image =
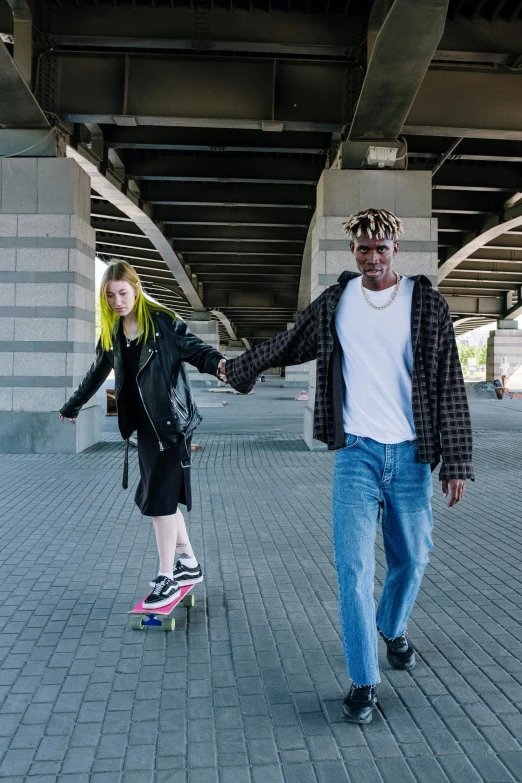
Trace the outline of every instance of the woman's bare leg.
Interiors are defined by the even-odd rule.
[[[177,520],[177,527],[176,552],[177,555],[185,555],[189,558],[194,558],[195,556],[189,538],[184,518],[179,508],[176,514]]]
[[[159,573],[168,575],[172,574],[176,556],[180,556],[184,555],[188,558],[194,558],[194,552],[191,545],[183,515],[179,509],[174,515],[153,517],[153,521],[159,558]]]
[[[172,579],[176,549],[176,545],[178,534],[178,517],[179,511],[175,515],[152,517],[154,527],[159,558],[159,573],[169,575]]]

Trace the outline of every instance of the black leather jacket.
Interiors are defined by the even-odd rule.
[[[137,379],[139,390],[145,410],[158,437],[159,449],[163,450],[179,442],[181,435],[188,437],[202,420],[193,400],[187,374],[182,362],[194,365],[200,372],[216,376],[219,363],[223,357],[219,352],[191,333],[184,320],[174,320],[166,313],[157,310],[153,315],[155,330],[142,345]],[[115,395],[117,400],[123,385],[121,342],[118,335],[111,350],[105,352],[98,342],[95,360],[76,391],[59,411],[65,418],[76,418],[81,408],[99,389],[113,368],[115,373]],[[121,431],[122,437],[127,439],[132,432]]]

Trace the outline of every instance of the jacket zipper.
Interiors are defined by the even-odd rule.
[[[151,417],[147,410],[139,384],[137,381],[137,385],[141,400],[145,411],[153,428],[157,438],[158,438],[159,448],[160,451],[164,451],[165,448],[159,438],[158,434]],[[148,357],[142,368],[138,371],[137,378],[138,379],[140,374],[152,357],[152,351]]]
[[[187,428],[183,436],[187,440],[191,435],[198,425],[198,421],[195,421],[197,417],[194,413],[191,418],[189,409],[185,406],[174,390],[173,391],[173,402],[175,403],[174,407],[175,407],[179,415],[183,415],[184,410],[184,417],[187,423]]]
[[[185,419],[188,419],[188,411],[181,401],[178,397],[175,391],[173,389],[172,397],[173,403],[174,401],[174,406],[180,416]]]

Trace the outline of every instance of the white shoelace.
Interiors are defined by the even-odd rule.
[[[161,591],[165,585],[167,581],[167,577],[164,577],[161,581],[157,583],[153,591],[153,595],[158,595]]]

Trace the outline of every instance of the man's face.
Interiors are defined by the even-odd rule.
[[[395,282],[395,277],[391,269],[394,257],[398,253],[399,243],[395,241],[364,236],[354,239],[349,245],[355,257],[358,268],[363,276],[363,283],[365,287],[377,290],[386,288]]]

